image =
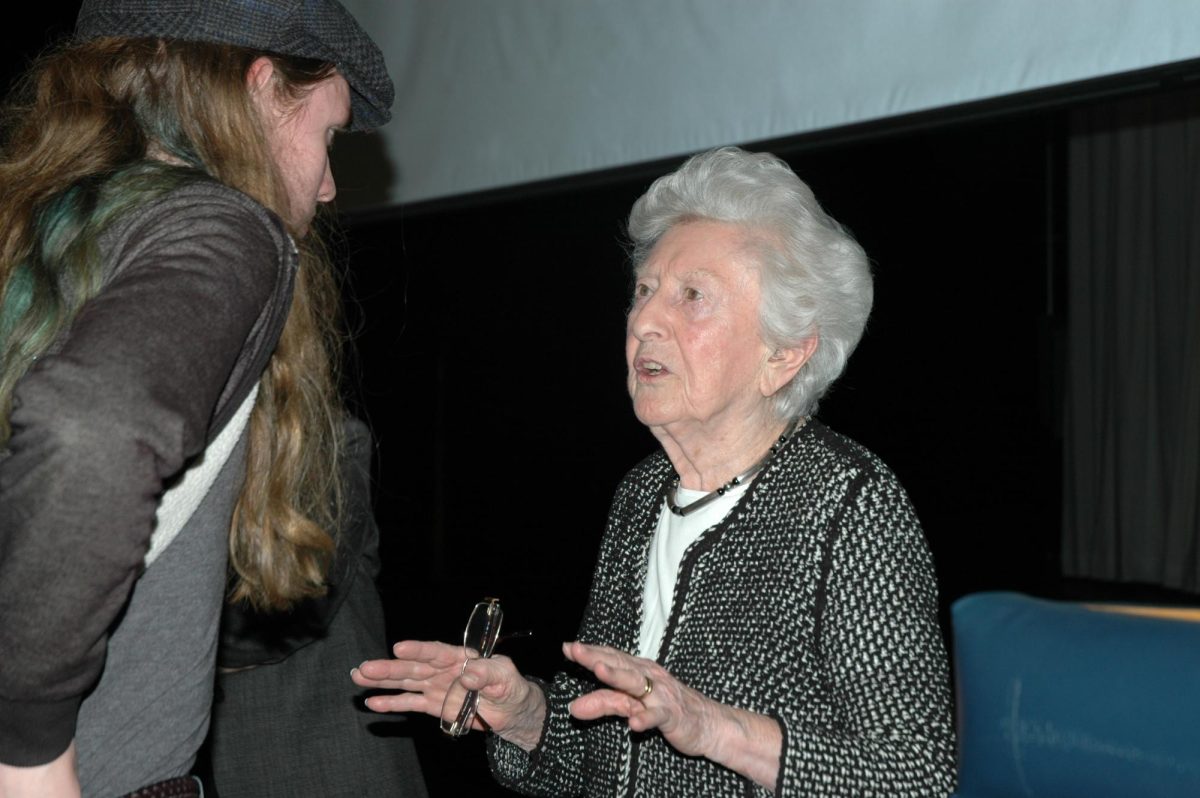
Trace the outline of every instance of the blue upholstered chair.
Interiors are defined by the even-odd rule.
[[[1112,798],[1200,797],[1200,614],[1196,612],[1077,604],[1040,600],[1013,593],[981,593],[962,598],[952,606],[959,745],[959,798]]]

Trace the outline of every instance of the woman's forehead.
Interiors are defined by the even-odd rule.
[[[700,279],[724,281],[733,278],[739,278],[751,265],[747,256],[750,248],[750,237],[739,227],[729,223],[705,220],[677,225],[671,228],[662,236],[636,271],[637,276],[668,276],[674,279]]]

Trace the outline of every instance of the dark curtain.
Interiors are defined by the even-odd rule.
[[[1200,92],[1188,90],[1080,109],[1073,113],[1068,162],[1068,370],[1065,414],[1063,568],[1067,576],[1156,584],[1189,591],[1200,590],[1200,256]]]

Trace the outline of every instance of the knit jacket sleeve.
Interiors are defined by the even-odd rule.
[[[201,183],[182,188],[131,214],[101,240],[108,280],[100,292],[81,307],[65,337],[21,378],[15,390],[8,455],[0,463],[0,762],[28,766],[53,760],[72,741],[79,704],[104,667],[107,635],[142,568],[163,484],[204,447],[258,378],[273,348],[290,300],[293,253],[282,224],[246,197],[220,185]]]
[[[595,687],[586,687],[578,680],[560,672],[552,683],[536,682],[546,695],[547,712],[539,744],[531,753],[494,735],[488,736],[488,756],[493,775],[500,784],[527,795],[548,796],[581,795],[584,790],[584,740],[577,725],[571,719],[568,709],[571,700]]]
[[[568,709],[572,700],[601,686],[590,674],[579,669],[557,672],[552,683],[540,683],[546,697],[547,713],[539,745],[530,753],[489,734],[488,753],[493,775],[502,785],[527,795],[548,796],[610,794],[616,790],[629,763],[628,730],[624,721],[613,717],[588,725],[573,719]],[[578,637],[583,642],[633,650],[638,632],[642,594],[632,586],[644,579],[647,536],[638,532],[647,525],[655,506],[641,494],[646,485],[660,481],[669,470],[665,460],[659,453],[635,467],[619,485],[612,503]]]
[[[815,725],[807,714],[782,707],[778,717],[784,736],[776,795],[926,797],[948,795],[954,787],[954,743],[946,662],[936,614],[936,588],[931,558],[911,504],[890,472],[867,469],[852,482],[827,539],[829,545],[822,568],[824,606],[817,611],[816,644],[832,720]]]

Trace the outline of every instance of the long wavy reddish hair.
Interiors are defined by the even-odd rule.
[[[121,213],[203,173],[251,196],[285,220],[290,218],[287,193],[246,80],[248,67],[263,54],[227,45],[142,39],[101,39],[57,48],[37,61],[2,111],[3,143],[0,153],[0,412],[0,448],[7,442],[13,389],[30,364],[70,322],[78,308],[101,288],[95,243],[102,230]],[[245,600],[261,609],[281,609],[304,597],[322,593],[339,506],[336,461],[340,445],[341,407],[336,388],[337,361],[342,345],[338,323],[340,302],[332,266],[316,238],[292,231],[301,253],[292,306],[277,347],[263,376],[248,430],[246,477],[230,528],[230,563],[236,574],[231,600]],[[279,98],[295,103],[335,69],[331,64],[271,55]]]

